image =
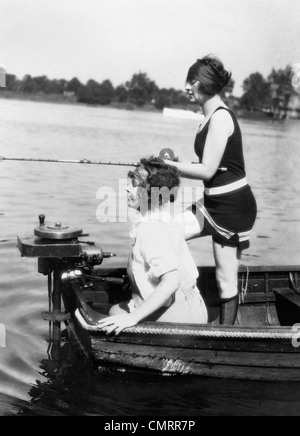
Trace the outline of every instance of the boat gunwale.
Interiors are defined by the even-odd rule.
[[[275,272],[273,273],[280,272],[300,272],[300,265],[261,265],[263,266],[257,265],[258,266],[252,265],[247,265],[241,264],[239,268],[239,273],[249,272],[270,273]],[[106,275],[107,274],[114,273],[117,271],[126,271],[126,267],[122,266],[109,268],[101,266],[94,270]],[[215,266],[211,265],[205,266],[198,266],[197,269],[201,272],[215,272]]]
[[[145,322],[147,323],[141,323],[134,327],[127,329],[122,332],[122,335],[129,335],[133,334],[144,335],[167,336],[171,335],[174,336],[201,337],[196,334],[203,333],[202,337],[205,338],[218,339],[218,333],[225,334],[224,338],[231,339],[243,339],[237,336],[238,333],[245,334],[245,339],[280,340],[290,340],[294,338],[298,331],[299,330],[289,326],[266,326],[254,327],[213,325],[207,324],[203,325],[189,324],[161,323]],[[76,309],[75,316],[81,327],[93,334],[105,335],[106,333],[102,331],[95,325],[89,324],[80,313],[79,310]],[[277,335],[280,337],[270,337],[273,335]],[[163,329],[165,333],[160,333]]]

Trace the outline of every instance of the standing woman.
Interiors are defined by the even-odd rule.
[[[211,56],[207,56],[197,61],[189,70],[186,85],[186,90],[192,102],[198,103],[202,107],[205,118],[198,131],[195,141],[195,151],[199,159],[199,164],[183,163],[166,161],[170,166],[175,166],[183,177],[190,179],[203,180],[205,188],[204,201],[198,203],[185,213],[189,223],[193,220],[193,230],[186,234],[187,239],[211,235],[213,239],[213,247],[216,266],[216,277],[221,301],[220,324],[234,325],[236,318],[239,304],[238,285],[238,272],[242,251],[250,247],[250,234],[256,220],[257,210],[256,202],[250,187],[247,183],[243,151],[241,130],[234,114],[221,99],[220,94],[229,82],[231,75],[217,58]]]

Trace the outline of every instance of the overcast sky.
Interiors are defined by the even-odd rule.
[[[33,75],[46,75],[51,78],[65,78],[69,80],[76,75],[83,83],[92,78],[100,82],[108,78],[116,86],[130,79],[133,73],[140,71],[146,72],[161,87],[183,88],[188,67],[198,58],[211,52],[220,57],[231,71],[236,82],[234,93],[240,96],[242,82],[250,73],[259,71],[268,76],[273,67],[285,67],[288,63],[300,63],[300,0],[0,0],[0,64],[20,78],[27,73]]]

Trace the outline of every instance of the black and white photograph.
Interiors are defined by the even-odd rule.
[[[100,416],[99,431],[139,434],[154,431],[198,433],[202,430],[201,417],[216,416],[300,416],[300,149],[300,0],[51,0],[0,0],[0,416]]]

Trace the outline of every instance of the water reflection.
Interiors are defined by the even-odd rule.
[[[40,371],[46,382],[37,381],[29,391],[30,401],[16,401],[12,403],[13,411],[6,410],[5,415],[32,416],[148,416],[199,416],[199,410],[202,416],[241,416],[245,415],[268,416],[299,416],[299,408],[297,404],[300,400],[300,384],[293,384],[292,393],[289,384],[277,383],[269,383],[222,380],[195,377],[177,376],[168,377],[138,372],[118,371],[106,368],[99,369],[91,368],[80,356],[71,356],[59,363],[44,359],[40,364]]]

